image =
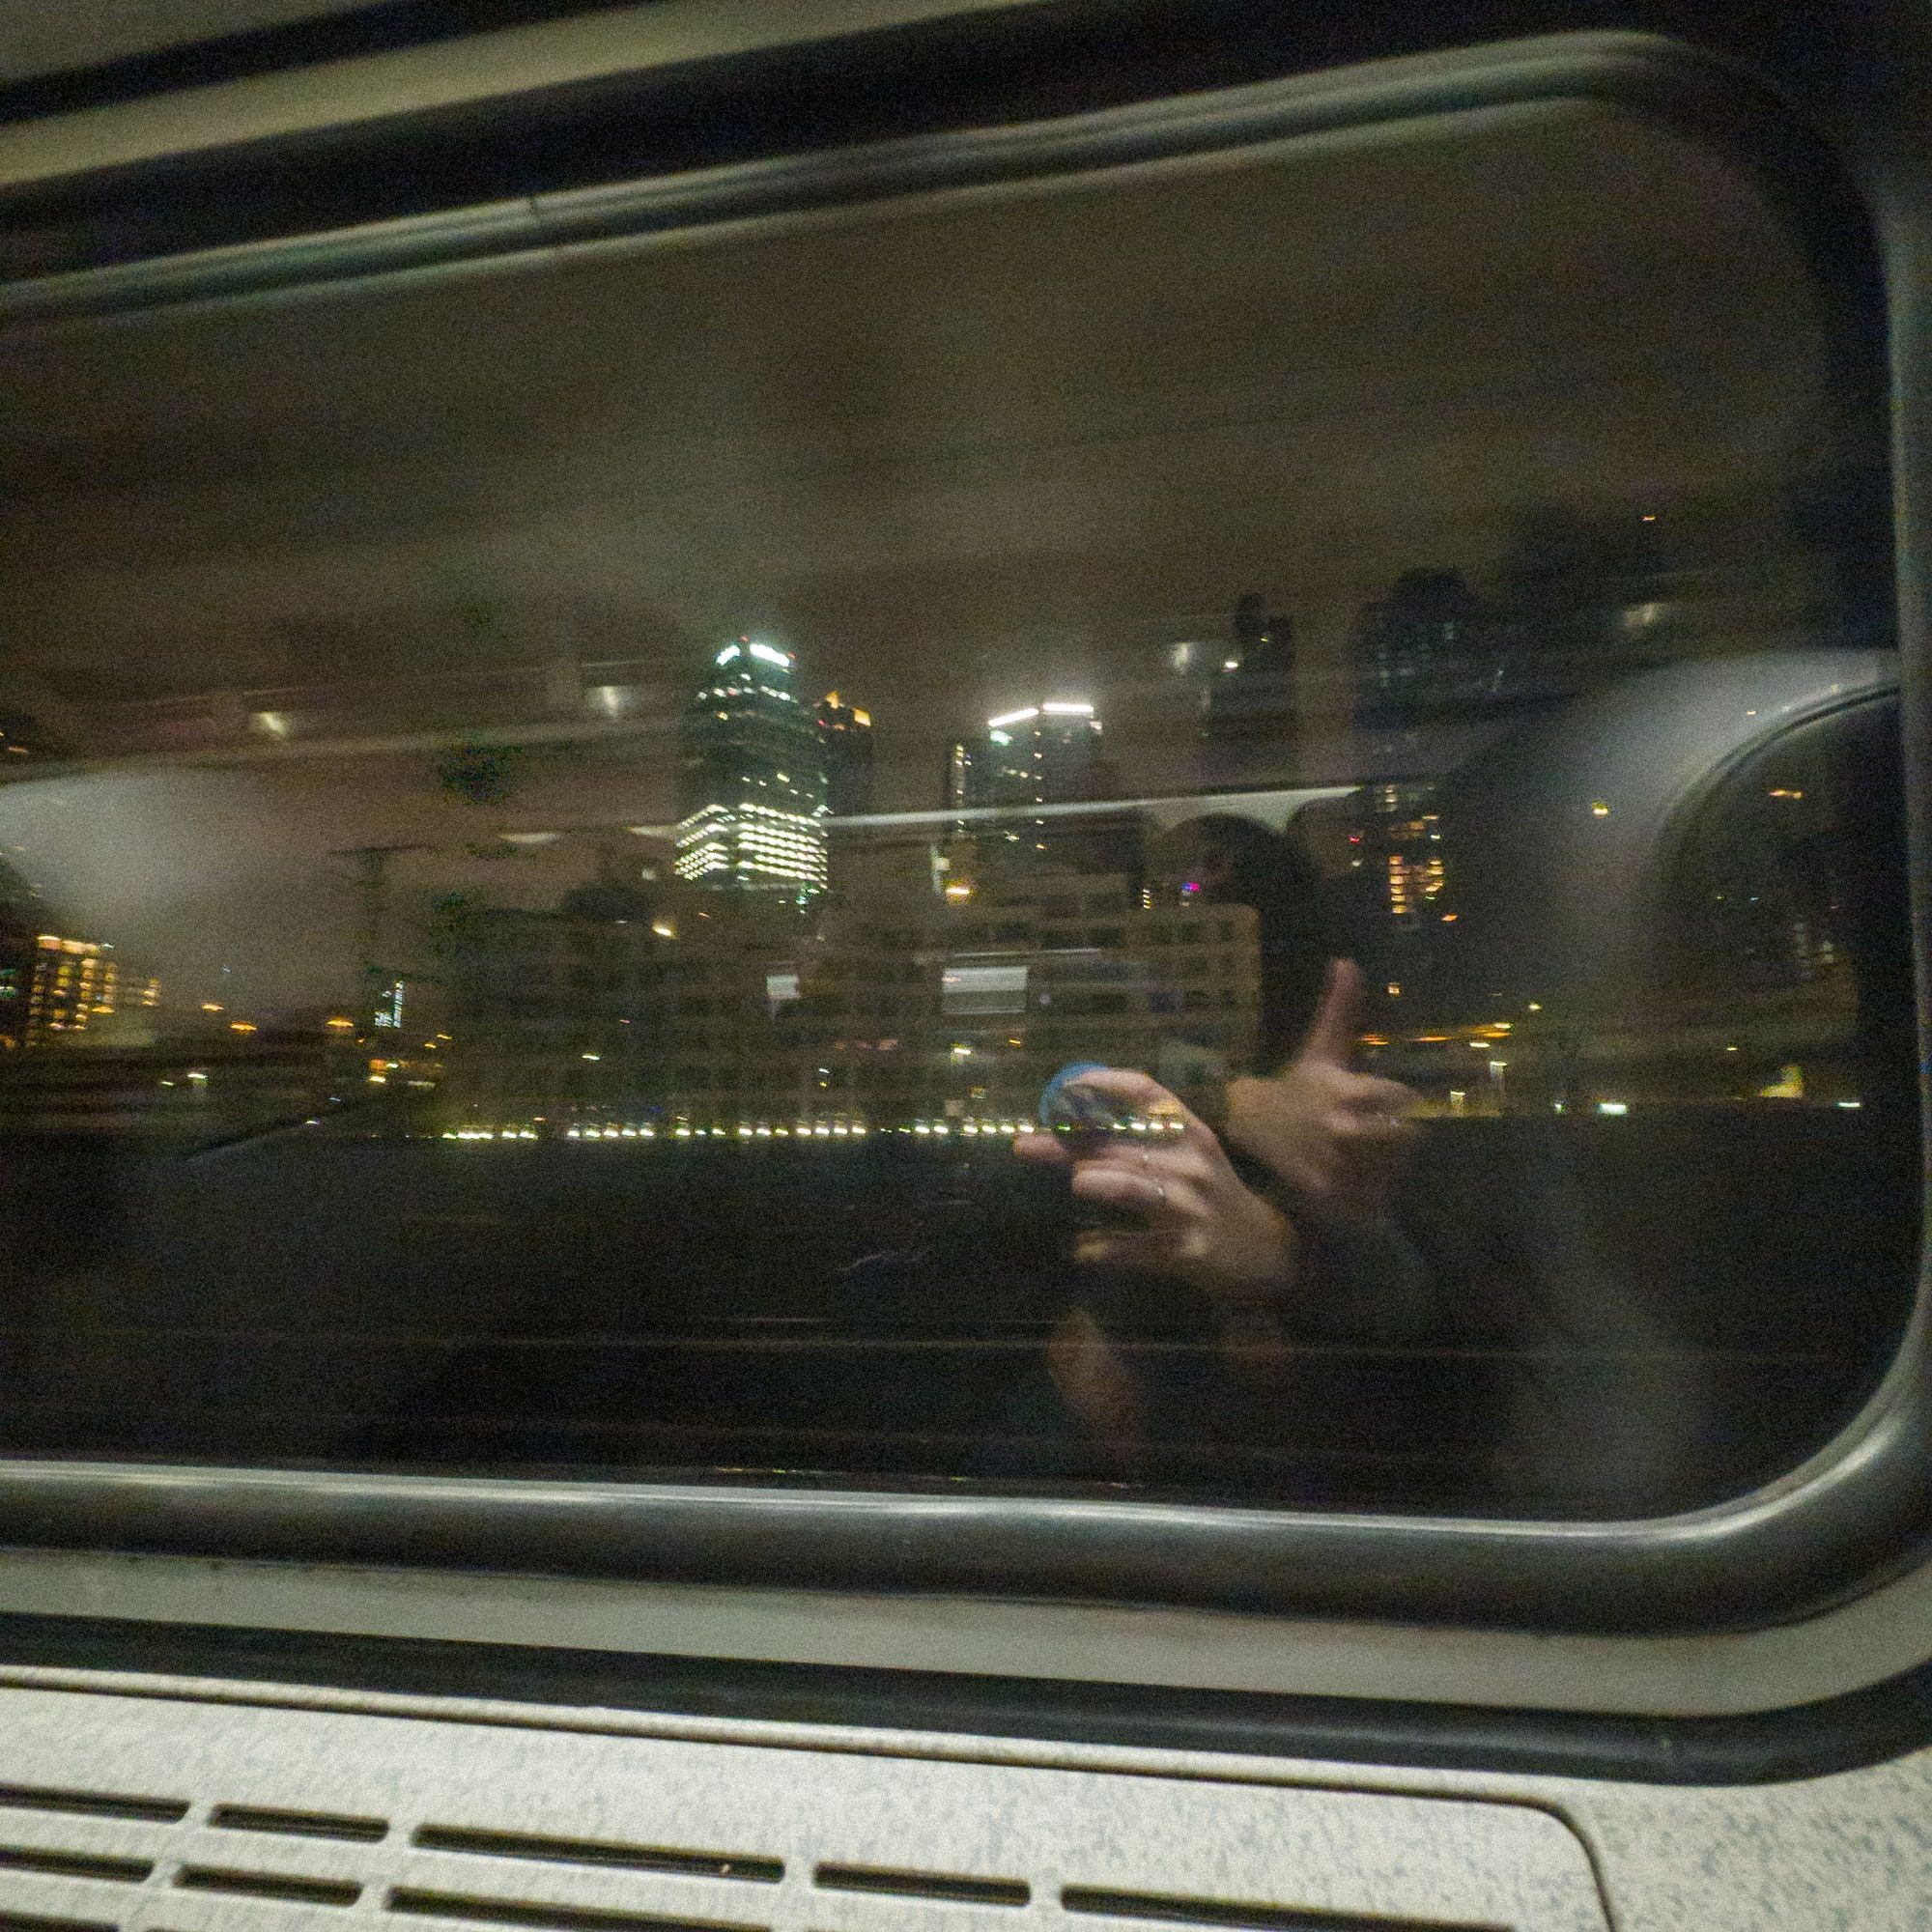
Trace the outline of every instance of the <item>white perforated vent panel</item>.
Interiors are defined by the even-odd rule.
[[[956,1762],[847,1748],[822,1750],[24,1689],[0,1690],[0,1927],[117,1928],[117,1932],[240,1932],[240,1928],[523,1926],[649,1932],[680,1927],[800,1928],[800,1932],[1018,1932],[1044,1923],[1094,1932],[1166,1924],[1279,1928],[1281,1932],[1606,1932],[1602,1901],[1581,1845],[1559,1818],[1525,1806],[1196,1778]]]

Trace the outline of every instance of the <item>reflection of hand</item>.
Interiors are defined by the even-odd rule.
[[[1350,1064],[1360,1021],[1362,992],[1359,969],[1350,960],[1330,960],[1321,1005],[1297,1054],[1277,1075],[1230,1081],[1226,1132],[1230,1143],[1266,1166],[1291,1190],[1295,1205],[1318,1226],[1357,1226],[1383,1213],[1415,1129],[1406,1117],[1420,1096],[1402,1083],[1357,1072]]]
[[[1078,1201],[1134,1214],[1140,1225],[1126,1229],[1083,1231],[1074,1255],[1081,1263],[1166,1273],[1193,1282],[1223,1307],[1251,1304],[1276,1296],[1293,1283],[1298,1243],[1284,1215],[1242,1184],[1212,1131],[1167,1090],[1139,1071],[1108,1068],[1080,1075],[1078,1083],[1116,1103],[1123,1113],[1180,1122],[1180,1132],[1095,1135],[1095,1147],[1042,1134],[1021,1135],[1015,1145],[1020,1156],[1046,1165],[1071,1167],[1071,1191]]]

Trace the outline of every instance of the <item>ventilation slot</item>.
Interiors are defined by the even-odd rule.
[[[413,1889],[399,1889],[389,1893],[388,1909],[398,1914],[504,1925],[549,1928],[554,1932],[769,1932],[769,1928],[739,1921],[717,1921],[459,1895]]]
[[[462,1828],[424,1826],[413,1834],[413,1844],[425,1849],[608,1868],[611,1867],[676,1875],[711,1877],[776,1883],[783,1878],[783,1861],[771,1857],[709,1851],[637,1846],[506,1833]]]
[[[1029,1885],[1015,1880],[977,1878],[935,1873],[830,1864],[821,1864],[814,1869],[814,1884],[824,1889],[1017,1907],[1028,1905],[1031,1895]]]
[[[1069,1887],[1061,1891],[1061,1904],[1065,1911],[1200,1926],[1258,1928],[1258,1932],[1509,1932],[1495,1923],[1474,1924],[1466,1921],[1422,1920],[1245,1902],[1160,1895]]]
[[[0,1806],[170,1823],[180,1822],[189,1810],[188,1803],[129,1796],[8,1785],[0,1785]]]
[[[319,1879],[311,1877],[198,1866],[183,1866],[173,1882],[182,1889],[333,1906],[353,1905],[362,1890],[358,1883]]]
[[[58,1876],[91,1879],[138,1885],[154,1871],[153,1861],[91,1854],[68,1853],[38,1848],[0,1846],[0,1867]]]
[[[318,1814],[224,1804],[211,1810],[209,1824],[229,1830],[375,1843],[385,1836],[389,1828],[385,1820]]]
[[[112,1923],[0,1911],[0,1932],[120,1932],[120,1928]]]

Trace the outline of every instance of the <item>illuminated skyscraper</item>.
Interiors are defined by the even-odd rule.
[[[21,1045],[24,1037],[29,990],[33,980],[37,952],[37,932],[45,920],[38,890],[10,866],[0,860],[0,1052]]]
[[[868,711],[843,703],[836,690],[822,698],[815,717],[826,769],[828,804],[835,816],[864,815],[872,810],[872,753],[871,720]]]
[[[790,653],[745,636],[717,652],[707,680],[686,708],[680,734],[681,759],[675,872],[686,883],[716,889],[784,894],[802,900],[824,891],[827,878],[825,817],[828,810],[826,762],[817,721],[792,691],[795,660]]]
[[[1051,699],[989,718],[983,736],[953,744],[949,754],[944,806],[950,810],[1001,810],[999,820],[965,826],[981,854],[1019,864],[1046,860],[1082,870],[1132,871],[1137,864],[1135,840],[1122,838],[1122,827],[1081,814],[1025,817],[1019,809],[1035,805],[1064,806],[1100,801],[1113,789],[1114,775],[1103,753],[1101,724],[1089,702]]]
[[[1435,788],[1427,783],[1378,784],[1366,788],[1373,814],[1370,836],[1371,856],[1378,868],[1377,879],[1385,892],[1385,914],[1397,926],[1413,927],[1432,918],[1439,919],[1445,875],[1440,816],[1435,807]]]
[[[988,719],[984,738],[955,748],[952,770],[956,773],[957,798],[948,800],[968,808],[1013,807],[1031,804],[1074,802],[1091,797],[1100,754],[1101,725],[1089,702],[1055,701],[1029,706]]]
[[[97,942],[45,933],[37,936],[35,960],[29,989],[24,1042],[29,1047],[45,1045],[53,1034],[85,1032],[91,1024],[115,1013],[119,989],[119,968],[110,956],[111,949]]]

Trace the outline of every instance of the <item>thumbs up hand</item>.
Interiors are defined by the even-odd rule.
[[[1367,1222],[1384,1212],[1415,1129],[1407,1117],[1420,1096],[1400,1083],[1355,1071],[1350,1064],[1360,1028],[1363,997],[1360,971],[1352,960],[1332,959],[1315,1019],[1294,1057],[1276,1075],[1236,1079],[1228,1086],[1225,1136],[1230,1143],[1264,1165],[1287,1186],[1296,1207],[1318,1226],[1344,1228]]]

